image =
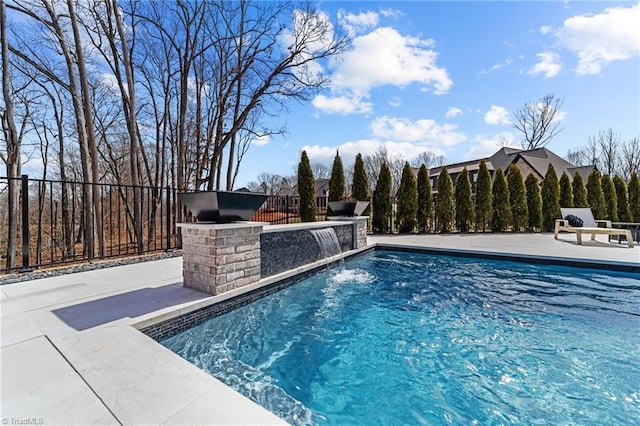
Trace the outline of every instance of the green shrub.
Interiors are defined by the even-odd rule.
[[[370,201],[369,184],[368,178],[362,157],[361,153],[358,153],[355,160],[354,169],[353,183],[352,198],[359,201]]]
[[[437,182],[436,217],[436,226],[438,231],[443,232],[450,232],[453,220],[453,183],[445,167],[443,167],[438,177]]]
[[[585,187],[583,178],[579,172],[575,172],[572,183],[573,201],[573,206],[577,208],[584,208],[589,207],[587,197],[587,192]]]
[[[627,187],[624,180],[619,176],[614,176],[613,181],[614,185],[618,202],[618,219],[622,222],[633,222],[632,216],[628,199]]]
[[[423,164],[419,169],[417,182],[418,192],[418,199],[417,224],[419,232],[425,232],[429,230],[431,226],[433,203],[432,189],[429,174],[427,167]]]
[[[476,229],[484,231],[490,227],[490,222],[492,215],[492,181],[488,169],[484,160],[482,160],[479,167],[478,176],[476,184],[476,200],[475,205]]]
[[[529,217],[526,193],[525,185],[523,179],[520,169],[517,165],[513,164],[509,166],[507,173],[507,185],[509,192],[509,199],[512,215],[512,225],[514,231],[525,231],[528,227]]]
[[[587,190],[587,200],[595,219],[599,220],[604,218],[606,214],[606,205],[602,188],[600,174],[595,168],[588,176],[586,188]]]
[[[512,224],[512,214],[510,204],[510,197],[506,179],[504,174],[501,168],[498,168],[495,173],[494,177],[492,195],[492,207],[493,211],[492,220],[492,227],[494,231],[502,232],[507,230]]]
[[[571,182],[568,175],[564,171],[559,181],[560,193],[560,208],[572,208],[574,203],[573,202],[573,191]]]
[[[315,188],[315,182],[309,160],[306,151],[302,151],[301,160],[298,166],[297,176],[298,184],[298,190],[300,198],[300,217],[302,222],[312,222],[316,221],[317,212]]]
[[[618,202],[616,190],[612,180],[609,175],[603,175],[601,178],[601,184],[606,206],[605,216],[603,218],[614,222],[618,222]]]
[[[472,227],[474,219],[474,212],[473,208],[471,184],[466,166],[456,178],[455,185],[455,220],[457,229],[462,232],[468,232]]]
[[[542,203],[539,184],[538,183],[538,179],[531,172],[526,179],[525,182],[527,201],[528,215],[528,228],[531,232],[541,228],[542,224]]]
[[[627,187],[629,204],[633,221],[637,223],[640,222],[640,179],[637,173],[633,173],[630,179]]]
[[[390,230],[390,223],[392,211],[392,182],[390,170],[386,163],[382,163],[373,196],[372,217],[372,227],[374,232],[383,233],[388,233]]]
[[[542,204],[542,211],[543,215],[542,222],[542,227],[543,231],[553,231],[555,227],[555,220],[561,218],[559,194],[559,182],[553,165],[549,164],[542,186],[541,192]]]
[[[342,162],[338,152],[336,152],[332,167],[332,172],[330,178],[329,184],[329,188],[328,201],[340,201],[345,199],[345,183],[344,170]]]
[[[417,222],[418,199],[417,180],[408,162],[406,162],[402,172],[401,180],[397,194],[397,224],[399,232],[404,233],[412,232],[416,228]]]

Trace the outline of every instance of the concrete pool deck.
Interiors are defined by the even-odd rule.
[[[4,424],[126,424],[285,424],[281,420],[160,345],[134,328],[228,298],[228,295],[212,296],[182,287],[182,259],[177,257],[5,285],[0,287],[1,347],[0,351],[1,393],[0,417]],[[451,234],[432,235],[368,236],[369,245],[412,247],[517,255],[523,257],[543,257],[592,264],[602,262],[640,268],[640,245],[630,248],[623,244],[608,243],[605,235],[578,247],[574,234],[561,234],[560,240],[554,240],[552,234]]]

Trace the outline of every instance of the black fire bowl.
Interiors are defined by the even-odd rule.
[[[361,216],[364,211],[368,207],[369,203],[368,201],[331,201],[327,203],[329,208],[335,216],[346,216],[350,217],[357,216]]]
[[[229,223],[239,221],[249,221],[268,198],[268,194],[248,192],[214,191],[204,191],[202,192],[192,192],[179,194],[180,200],[195,216],[199,222]]]

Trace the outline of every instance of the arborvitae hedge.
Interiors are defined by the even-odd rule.
[[[492,221],[492,227],[494,231],[502,232],[507,230],[512,224],[512,215],[509,198],[510,198],[509,191],[504,173],[503,173],[502,168],[498,168],[495,173],[494,177],[492,195],[493,200],[492,203],[493,212]]]
[[[466,166],[456,178],[455,185],[455,220],[457,229],[462,232],[468,232],[472,227],[474,220],[474,208],[472,200],[472,193],[471,184]]]
[[[317,212],[315,188],[315,182],[309,160],[306,151],[302,151],[301,160],[298,166],[297,176],[298,184],[298,190],[300,198],[300,217],[303,222],[312,222],[316,221]]]
[[[336,154],[332,167],[332,172],[330,177],[329,186],[329,190],[328,201],[342,201],[345,197],[345,183],[344,170],[342,162],[338,152]]]
[[[383,233],[388,233],[390,230],[390,223],[392,211],[392,180],[390,170],[386,163],[383,163],[380,170],[373,196],[372,217],[372,227],[374,232]]]
[[[614,222],[618,222],[618,202],[616,190],[614,186],[613,182],[609,175],[603,175],[601,178],[601,184],[605,200],[606,210],[605,215],[603,218]]]
[[[492,184],[491,177],[488,171],[486,164],[483,159],[480,164],[476,186],[476,201],[475,205],[476,229],[484,231],[490,228],[490,223],[492,215]]]
[[[633,173],[629,181],[627,188],[630,209],[633,220],[631,221],[636,223],[640,222],[640,179],[637,173]]]
[[[432,212],[433,208],[432,206],[433,200],[431,184],[429,174],[427,167],[423,164],[419,169],[417,182],[418,194],[418,199],[417,224],[419,232],[425,232],[429,230],[431,226]]]
[[[359,152],[355,158],[354,171],[353,182],[352,199],[360,201],[370,201],[369,186],[368,178],[362,157],[362,156]]]
[[[441,232],[450,232],[452,224],[454,212],[453,197],[453,183],[445,167],[443,167],[437,179],[437,190],[438,192],[436,202],[436,228]]]
[[[584,208],[589,207],[587,197],[587,192],[585,187],[583,178],[579,172],[575,172],[572,183],[573,201],[573,206],[577,208]]]
[[[616,192],[618,203],[618,219],[622,222],[632,222],[633,220],[628,199],[627,187],[624,180],[619,176],[616,175],[613,179],[613,181]]]
[[[527,201],[525,185],[523,179],[520,169],[517,165],[513,164],[509,166],[507,173],[507,184],[509,192],[509,198],[512,215],[512,222],[513,230],[518,232],[526,230],[528,227],[529,218]]]
[[[528,230],[535,231],[541,228],[542,224],[542,203],[539,184],[537,177],[530,172],[525,181],[526,192],[528,212]]]
[[[401,180],[397,194],[397,224],[399,232],[404,233],[412,232],[416,228],[417,222],[418,198],[417,181],[410,165],[406,162],[402,172]]]
[[[543,183],[541,192],[543,217],[542,226],[543,231],[553,231],[555,227],[555,220],[561,218],[559,195],[559,182],[553,165],[549,164]]]
[[[574,203],[573,202],[573,191],[571,182],[569,176],[564,171],[559,181],[560,193],[560,208],[572,208]]]
[[[593,215],[596,220],[604,219],[607,210],[601,183],[600,173],[594,169],[588,176],[586,188],[587,190],[587,198],[590,209],[591,208]]]

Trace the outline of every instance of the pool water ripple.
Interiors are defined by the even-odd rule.
[[[341,268],[325,271],[272,295],[166,339],[161,343],[293,424],[494,424],[513,423],[542,424],[640,424],[640,367],[640,279],[629,274],[525,264],[383,251],[371,253],[348,262]]]

